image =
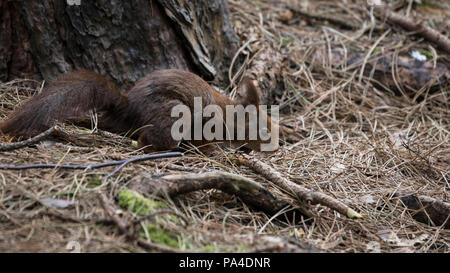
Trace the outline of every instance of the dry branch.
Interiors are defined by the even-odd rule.
[[[0,147],[0,152],[18,149],[29,145],[34,144],[46,138],[51,135],[56,131],[58,130],[58,126],[54,126],[43,132],[33,137],[23,141],[6,144],[1,144]]]
[[[259,160],[245,154],[233,156],[234,161],[241,165],[245,165],[274,183],[286,192],[290,193],[305,202],[311,202],[311,204],[320,204],[330,208],[350,218],[362,218],[361,215],[340,201],[320,192],[314,192],[285,178],[277,171],[273,168]]]
[[[251,207],[262,211],[270,215],[274,215],[287,206],[289,206],[289,203],[279,200],[266,189],[257,183],[247,178],[234,174],[218,171],[199,174],[190,174],[158,175],[144,174],[135,178],[130,182],[129,187],[134,190],[163,197],[168,195],[172,197],[178,195],[200,190],[211,189],[217,189],[229,194],[238,196],[242,201]],[[302,216],[297,211],[297,216]]]
[[[97,147],[115,145],[113,146],[130,147],[137,147],[137,142],[128,137],[120,135],[99,129],[98,128],[93,131],[88,129],[81,128],[76,126],[65,124],[59,124],[58,129],[59,130],[55,132],[55,136],[59,139],[73,144],[77,146],[88,147],[92,146]],[[89,128],[90,124],[85,124],[86,128]]]
[[[392,11],[384,5],[376,5],[375,8],[376,14],[382,19],[386,19],[389,23],[400,26],[405,29],[409,31],[414,31],[418,35],[426,39],[427,40],[436,44],[448,53],[450,53],[450,39],[440,33],[432,28],[425,25],[421,22],[416,22],[411,19]]]
[[[86,147],[74,146],[49,140],[50,141],[45,141],[44,139],[38,146],[38,148],[42,149],[46,149],[51,147],[55,147],[62,148],[68,150],[69,150],[72,152],[78,152],[87,153],[95,151],[96,148],[94,147]]]

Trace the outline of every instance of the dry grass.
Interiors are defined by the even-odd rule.
[[[246,50],[253,52],[270,48],[279,53],[273,56],[276,66],[263,68],[275,73],[282,86],[275,89],[273,101],[282,107],[281,124],[295,129],[299,136],[297,142],[285,144],[274,154],[253,154],[295,182],[308,188],[326,193],[344,202],[364,215],[364,220],[350,220],[320,205],[311,208],[315,217],[309,222],[284,222],[250,209],[234,197],[212,190],[192,193],[170,200],[163,200],[171,210],[184,216],[188,221],[186,227],[172,218],[161,217],[156,224],[176,235],[179,248],[190,251],[271,251],[271,244],[280,243],[284,246],[272,251],[304,251],[311,247],[330,252],[450,252],[450,230],[417,222],[405,208],[392,200],[395,193],[406,192],[424,195],[450,203],[450,89],[447,81],[414,97],[406,87],[401,93],[374,87],[370,74],[360,78],[362,70],[373,58],[370,48],[383,48],[387,54],[407,54],[413,49],[425,49],[435,52],[429,43],[417,40],[397,29],[386,32],[387,27],[379,29],[380,23],[372,25],[369,11],[363,5],[366,1],[316,1],[282,1],[258,0],[244,1],[230,0],[229,4],[233,23],[244,44],[251,37],[255,39]],[[277,187],[246,168],[240,168],[227,161],[227,154],[234,151],[219,150],[214,157],[195,153],[179,158],[142,162],[126,166],[121,172],[107,180],[103,180],[115,167],[86,171],[71,171],[55,169],[17,171],[0,171],[0,251],[23,252],[65,252],[68,241],[79,241],[82,252],[139,252],[147,250],[126,239],[106,216],[99,202],[98,191],[106,192],[113,201],[132,177],[144,172],[159,174],[179,172],[219,170],[241,174],[264,184],[276,196],[286,198]],[[72,149],[62,146],[37,146],[1,153],[0,160],[1,165],[18,165],[28,163],[61,163],[82,164],[97,163],[131,157],[140,153],[119,140],[97,135],[98,144],[90,151]],[[358,52],[367,57],[356,68],[334,67],[327,61],[317,66],[309,62],[313,50],[321,46],[331,49],[342,48],[347,52]],[[0,115],[4,117],[31,93],[41,87],[39,82],[17,81],[0,85]],[[343,30],[337,24],[295,16],[287,23],[282,22],[288,8],[319,10],[322,15],[336,15],[364,30]],[[448,1],[438,14],[419,8],[412,11],[420,18],[432,18],[440,31],[449,34],[449,9]],[[71,208],[57,209],[46,206],[41,200],[48,197],[76,201]],[[139,217],[128,211],[119,213],[127,223]],[[440,61],[449,63],[450,56],[441,53]]]

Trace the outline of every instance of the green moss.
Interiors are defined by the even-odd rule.
[[[227,246],[223,248],[224,249],[219,251],[221,252],[228,252],[232,253],[239,252],[243,252],[252,250],[252,248],[244,244],[238,244],[234,246]]]
[[[215,243],[212,243],[208,244],[200,248],[198,248],[198,251],[203,252],[215,252],[217,251],[217,247]]]
[[[433,53],[429,51],[425,50],[421,50],[420,53],[426,56],[431,59],[435,58],[434,57]]]
[[[293,43],[295,41],[291,38],[287,38],[281,37],[279,42],[281,46],[287,46]]]
[[[167,208],[167,205],[161,201],[157,201],[146,198],[139,194],[133,191],[125,189],[120,192],[118,197],[119,201],[119,206],[132,212],[140,216],[148,215],[154,212],[160,208]]]
[[[102,183],[101,179],[97,176],[92,176],[92,177],[88,179],[86,186],[88,188],[94,188],[100,186]]]
[[[169,214],[167,215],[163,215],[152,218],[151,223],[145,224],[142,225],[142,231],[140,236],[145,239],[149,238],[152,242],[170,247],[179,248],[186,245],[178,233],[176,232],[165,229],[163,223],[168,221],[177,223],[180,220],[174,215]],[[124,189],[119,193],[118,198],[119,206],[139,216],[145,216],[153,213],[160,209],[168,208],[167,207],[166,203],[146,198],[140,194],[128,189]]]
[[[144,226],[145,230],[145,232],[150,238],[152,242],[163,245],[169,246],[175,248],[179,248],[179,236],[175,233],[167,230],[158,225],[150,224],[148,224]]]
[[[243,252],[244,251],[250,251],[252,248],[247,245],[243,244],[239,244],[236,246],[236,250],[239,251]]]
[[[382,52],[382,51],[380,47],[376,47],[373,51],[373,55],[375,55]]]
[[[64,192],[59,192],[51,196],[54,198],[62,196],[73,196],[75,193],[75,191],[62,191]]]

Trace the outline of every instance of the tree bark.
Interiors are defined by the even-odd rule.
[[[156,69],[173,68],[188,70],[200,75],[205,79],[226,83],[228,67],[239,45],[239,41],[229,20],[226,0],[195,0],[191,1],[175,0],[135,0],[131,1],[81,0],[9,1],[0,1],[0,80],[5,81],[24,77],[49,80],[70,70],[83,68],[95,71],[106,76],[124,88],[128,88],[144,75]]]

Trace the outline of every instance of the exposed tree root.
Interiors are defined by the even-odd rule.
[[[237,196],[246,204],[250,207],[264,212],[269,215],[274,215],[291,204],[287,202],[279,200],[266,189],[257,183],[247,178],[237,175],[224,172],[207,172],[209,173],[195,174],[155,175],[147,174],[140,175],[132,180],[129,185],[131,189],[149,194],[153,194],[159,196],[168,196],[172,197],[178,195],[200,190],[211,189],[217,189],[229,194]],[[297,211],[296,218],[303,214]]]

